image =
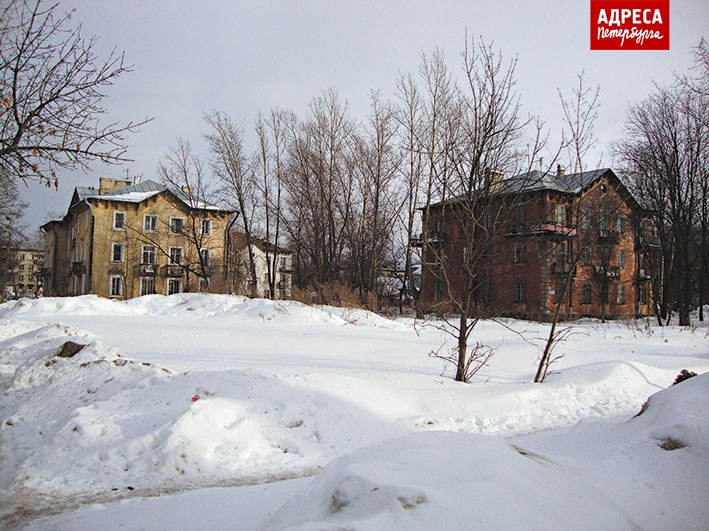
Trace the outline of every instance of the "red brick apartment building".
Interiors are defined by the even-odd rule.
[[[648,315],[652,312],[649,265],[655,249],[649,213],[642,208],[610,168],[567,175],[560,167],[555,174],[536,171],[506,179],[499,173],[484,194],[477,194],[473,208],[468,201],[458,198],[432,205],[424,216],[424,232],[417,244],[422,247],[423,267],[421,289],[422,300],[429,309],[437,312],[454,311],[462,302],[464,292],[470,294],[470,303],[477,308],[476,315],[504,315],[541,320],[550,319],[559,304],[562,319],[586,316],[608,318],[630,318]]]

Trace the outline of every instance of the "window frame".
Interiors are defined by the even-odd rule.
[[[124,284],[122,275],[109,275],[109,297],[114,298],[123,297],[123,284]],[[115,290],[116,286],[119,289]]]
[[[170,246],[168,249],[168,265],[181,265],[184,257],[184,252],[183,247],[179,246]],[[179,250],[179,261],[175,261],[173,251],[176,251]]]
[[[111,248],[110,263],[124,263],[125,259],[125,247],[124,243],[120,242],[111,242]],[[120,258],[116,260],[116,251],[118,248],[120,251]]]
[[[175,294],[182,293],[182,278],[168,278],[166,282],[166,294],[171,295]],[[171,291],[171,285],[177,284],[178,290],[176,291]]]
[[[185,226],[185,218],[177,216],[171,216],[169,219],[169,230],[170,234],[183,235]],[[174,223],[179,220],[179,231],[175,230],[176,228]]]
[[[209,267],[211,263],[211,256],[210,249],[206,248],[202,248],[204,249],[200,249],[200,256],[202,263],[205,267]]]
[[[619,283],[616,287],[616,305],[625,305],[626,303],[626,299],[625,286]]]
[[[625,269],[626,267],[626,255],[625,251],[621,249],[617,251],[617,260],[618,268],[621,269]]]
[[[582,285],[582,304],[586,304],[587,305],[592,304],[592,287],[590,283],[587,283]]]
[[[118,231],[126,231],[126,211],[113,211],[113,222],[112,229]],[[119,218],[122,218],[120,225],[117,223]]]
[[[201,221],[201,227],[200,225],[202,235],[207,236],[211,235],[211,219],[207,218],[203,218]]]
[[[158,215],[154,214],[143,214],[143,232],[148,233],[154,233],[158,232],[159,223],[159,219]]]
[[[514,291],[513,296],[513,303],[522,303],[526,302],[526,284],[523,282],[515,282],[513,287]]]
[[[141,265],[155,265],[156,263],[157,249],[155,245],[147,244],[142,244],[141,249],[141,262],[140,260]],[[152,261],[145,261],[146,253],[148,248],[152,248]]]
[[[139,287],[140,291],[140,296],[156,294],[156,286],[155,277],[148,277],[144,276],[140,278],[140,283]],[[152,286],[152,290],[145,290],[146,285],[148,286]]]

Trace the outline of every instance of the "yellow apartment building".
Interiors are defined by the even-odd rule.
[[[76,187],[66,214],[61,220],[50,221],[41,227],[46,235],[45,269],[49,272],[43,289],[46,296],[65,296],[93,294],[109,298],[124,299],[151,294],[172,294],[182,292],[228,293],[227,248],[227,235],[235,213],[205,202],[193,195],[189,189],[176,189],[148,180],[138,182],[101,178],[98,189],[93,187]]]

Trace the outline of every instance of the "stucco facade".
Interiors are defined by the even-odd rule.
[[[101,179],[99,188],[76,188],[67,215],[60,221],[53,221],[42,227],[46,234],[51,278],[45,291],[47,295],[61,296],[91,293],[105,297],[123,299],[150,294],[170,294],[186,291],[228,293],[226,262],[226,239],[232,213],[197,200],[188,191],[172,189],[151,181],[135,183],[110,179]]]

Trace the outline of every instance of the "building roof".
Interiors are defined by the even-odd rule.
[[[501,193],[513,193],[530,192],[546,190],[554,191],[565,193],[577,194],[608,172],[613,172],[609,167],[596,170],[571,174],[565,174],[542,172],[535,170],[507,179],[503,182]]]
[[[292,251],[286,248],[279,246],[275,246],[267,240],[262,238],[252,237],[251,241],[253,245],[264,251],[274,252],[277,254],[292,254]],[[231,236],[237,248],[244,249],[246,246],[247,237],[245,233],[239,231],[233,230]]]
[[[495,187],[491,189],[490,195],[496,196],[547,191],[552,191],[567,194],[579,194],[603,176],[608,175],[620,184],[624,191],[624,195],[636,205],[641,206],[625,188],[611,168],[602,168],[594,170],[570,174],[542,172],[535,170],[504,179]],[[465,199],[462,195],[445,201],[434,203],[432,207],[456,203]]]
[[[224,209],[193,196],[180,189],[164,185],[151,180],[141,180],[141,181],[114,191],[100,194],[98,189],[94,187],[76,187],[74,204],[89,199],[98,199],[112,201],[138,203],[158,194],[167,191],[171,193],[184,203],[191,208],[206,210],[224,210]]]

